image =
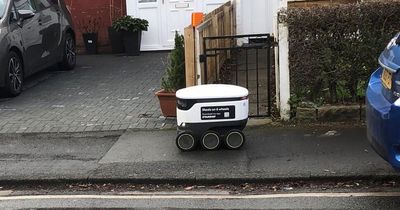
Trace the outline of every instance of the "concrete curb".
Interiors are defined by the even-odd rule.
[[[283,182],[306,181],[336,181],[369,180],[367,181],[376,180],[391,180],[400,181],[400,174],[398,175],[365,175],[343,176],[325,176],[295,177],[288,177],[266,178],[219,178],[215,179],[211,178],[196,178],[176,179],[172,178],[158,179],[159,178],[154,179],[150,178],[151,179],[137,178],[139,179],[123,178],[118,178],[114,179],[106,178],[69,179],[68,178],[50,179],[34,179],[18,180],[14,179],[0,180],[0,185],[2,186],[30,184],[59,184],[82,183],[124,183],[147,184],[230,184],[253,183],[270,183]]]
[[[26,136],[32,136],[45,137],[51,135],[56,135],[60,137],[68,138],[71,137],[75,138],[90,137],[96,137],[115,136],[119,136],[128,131],[138,132],[143,131],[159,131],[176,130],[176,126],[171,128],[131,128],[118,130],[102,131],[86,131],[80,132],[39,132],[17,133],[0,133],[0,138],[16,138]],[[268,118],[251,118],[248,122],[247,127],[249,128],[263,126],[271,125],[273,123],[272,119]]]

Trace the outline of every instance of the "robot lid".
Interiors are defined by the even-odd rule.
[[[176,97],[180,99],[205,99],[226,98],[234,98],[247,97],[249,93],[247,89],[242,87],[231,85],[216,84],[213,84],[209,85],[202,85],[185,88],[177,91],[176,93]]]

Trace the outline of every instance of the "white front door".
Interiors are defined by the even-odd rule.
[[[195,0],[162,0],[163,4],[163,26],[162,33],[164,48],[172,49],[174,46],[174,39],[176,30],[179,34],[183,34],[185,28],[191,24],[191,14],[196,10]]]
[[[143,32],[142,36],[142,40],[141,49],[145,51],[148,50],[153,50],[162,49],[163,44],[162,41],[162,24],[161,22],[162,18],[160,5],[162,0],[131,0],[126,3],[135,1],[136,5],[133,5],[134,13],[130,15],[144,19],[149,20],[149,26],[148,31]]]
[[[145,19],[149,21],[149,30],[142,33],[142,43],[141,50],[145,51],[154,50],[166,50],[173,49],[174,45],[174,41],[175,31],[178,31],[178,33],[183,34],[184,28],[191,24],[191,14],[194,12],[201,12],[206,13],[210,12],[224,3],[229,0],[130,0],[126,2],[127,4],[127,11],[128,15]]]

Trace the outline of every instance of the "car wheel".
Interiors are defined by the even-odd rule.
[[[24,82],[24,72],[23,63],[19,55],[15,52],[11,51],[8,58],[7,69],[5,77],[6,86],[5,87],[5,94],[8,96],[14,97],[19,95],[22,91]]]
[[[76,64],[76,46],[75,41],[73,37],[69,32],[66,36],[64,46],[63,55],[63,59],[61,63],[60,62],[60,67],[65,70],[73,70]]]

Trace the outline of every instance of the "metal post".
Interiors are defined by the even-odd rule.
[[[205,38],[203,38],[203,47],[204,63],[203,61],[204,65],[204,84],[207,84],[208,80],[208,76],[207,73],[208,75],[207,59],[207,52],[206,43],[207,39]]]
[[[261,115],[259,113],[259,60],[258,55],[259,57],[258,47],[256,50],[256,82],[257,88],[256,86],[257,102],[257,115]]]
[[[215,62],[214,68],[215,72],[215,81],[217,84],[218,80],[218,66],[219,58],[218,60],[217,50],[215,50],[214,52],[215,58],[214,56]]]
[[[267,39],[268,39],[267,54],[267,86],[268,84],[267,90],[268,110],[268,114],[270,117],[272,113],[271,112],[271,49],[272,45],[271,40],[271,38],[268,34]]]
[[[238,85],[238,53],[239,55],[238,50],[235,50],[235,68],[236,76],[235,74],[236,80],[236,85]]]
[[[248,70],[249,72],[248,65],[248,49],[246,49],[246,86],[247,90],[249,87],[249,83],[248,78],[249,80],[248,76],[249,78],[249,74]]]

